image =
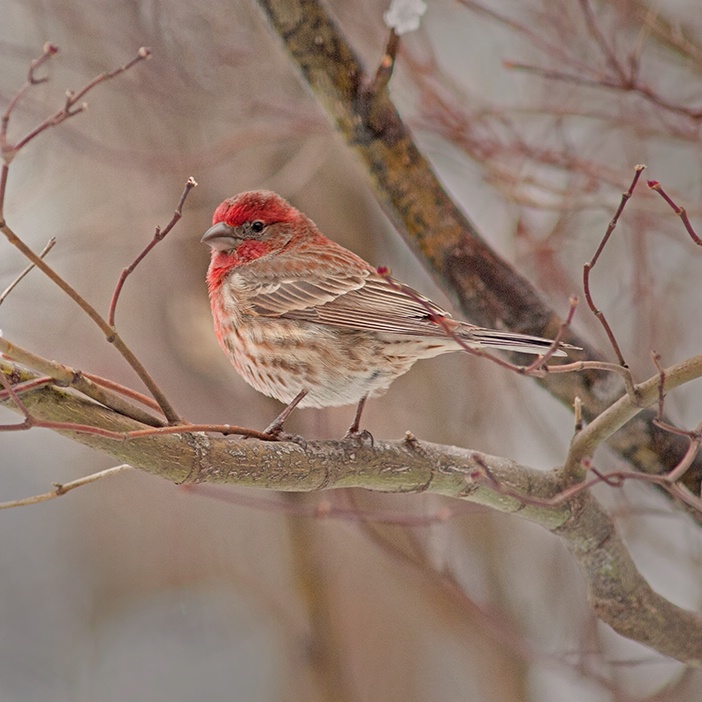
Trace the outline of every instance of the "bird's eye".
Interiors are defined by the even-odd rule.
[[[260,220],[256,220],[251,223],[251,228],[254,233],[260,233],[264,230],[265,226],[264,222]]]

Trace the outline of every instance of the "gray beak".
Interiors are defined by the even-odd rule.
[[[237,236],[235,229],[224,222],[220,222],[207,230],[200,241],[207,244],[213,249],[219,251],[225,251],[235,248]]]

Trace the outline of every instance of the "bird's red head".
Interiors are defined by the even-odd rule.
[[[219,286],[224,278],[230,271],[269,255],[277,253],[289,244],[293,238],[303,236],[314,227],[304,215],[277,194],[269,191],[252,191],[239,194],[222,202],[214,212],[213,225],[201,239],[213,249],[208,274],[208,282],[211,289]]]

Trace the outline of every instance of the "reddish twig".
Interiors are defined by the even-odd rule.
[[[561,338],[569,326],[578,303],[577,296],[570,297],[570,309],[566,320],[560,325],[558,333],[550,346],[543,355],[539,355],[536,361],[527,367],[511,363],[482,349],[471,346],[457,335],[454,328],[457,323],[436,314],[429,301],[392,278],[389,268],[381,266],[376,269],[377,273],[387,281],[389,285],[426,309],[428,318],[443,330],[447,336],[456,342],[463,350],[472,355],[486,358],[502,367],[515,372],[526,375],[541,377],[553,367],[545,368],[544,364],[558,349]],[[574,350],[581,350],[577,347],[565,346]]]
[[[113,431],[90,425],[39,419],[33,416],[21,398],[21,393],[35,388],[52,380],[45,378],[39,378],[14,386],[8,377],[0,370],[0,382],[4,388],[4,392],[0,392],[0,398],[9,397],[26,419],[21,423],[9,425],[0,425],[0,431],[16,431],[25,430],[35,427],[40,427],[60,431],[70,431],[97,435],[106,438],[121,441],[165,434],[205,432],[220,433],[224,435],[236,434],[268,441],[277,440],[266,433],[234,425],[189,424],[185,423],[165,427],[160,426],[125,432]],[[30,383],[34,383],[34,387],[26,387]]]
[[[15,247],[73,300],[103,332],[107,341],[113,345],[144,383],[158,403],[169,422],[175,424],[180,423],[180,418],[155,381],[133,352],[122,339],[114,327],[110,325],[84,297],[48,264],[30,249],[6,223],[0,220],[0,229]]]
[[[621,85],[618,81],[600,76],[588,77],[583,74],[566,72],[559,69],[552,69],[510,60],[507,60],[502,63],[507,69],[516,70],[532,74],[547,80],[552,80],[569,83],[580,86],[597,88],[620,89]]]
[[[503,62],[507,68],[518,70],[536,75],[548,80],[555,80],[585,87],[602,88],[623,91],[635,92],[652,104],[671,113],[683,116],[697,122],[702,118],[702,110],[698,108],[689,108],[663,98],[647,86],[630,80],[623,83],[619,80],[597,75],[590,78],[578,73],[572,73],[511,61]]]
[[[657,192],[667,203],[681,219],[688,233],[695,244],[702,245],[702,239],[698,236],[689,219],[686,209],[677,205],[673,199],[667,194],[658,181],[654,180],[648,180],[647,184],[649,188]]]
[[[55,380],[51,377],[47,376],[43,376],[22,382],[12,386],[15,394],[19,395],[25,392],[50,384],[54,384]],[[0,390],[0,400],[3,400],[13,396],[8,389]]]
[[[662,487],[675,497],[690,506],[702,512],[702,501],[677,482],[693,461],[695,452],[699,446],[694,447],[691,445],[682,461],[671,473],[664,475],[649,474],[636,471],[616,471],[606,474],[602,473],[587,460],[583,461],[584,466],[596,476],[571,486],[550,498],[543,498],[525,495],[501,483],[477,453],[473,454],[473,459],[478,465],[480,469],[472,471],[470,477],[474,480],[484,479],[489,482],[491,489],[526,505],[548,507],[555,507],[571,500],[580,493],[585,491],[600,483],[604,483],[614,488],[620,488],[629,480],[652,483]]]
[[[142,380],[160,406],[169,423],[180,424],[180,418],[147,370],[110,324],[61,276],[39,256],[33,252],[9,226],[3,217],[4,195],[10,163],[15,154],[42,132],[57,125],[85,109],[85,105],[76,106],[80,100],[97,85],[126,71],[140,61],[149,58],[151,54],[149,49],[141,48],[135,58],[114,70],[98,75],[76,93],[69,92],[62,109],[46,119],[33,129],[13,146],[6,142],[3,154],[5,159],[0,174],[0,229],[9,241],[17,249],[79,305],[84,312],[94,321],[104,334],[107,341],[113,345]],[[3,126],[6,140],[7,122]],[[13,104],[17,104],[18,97]]]
[[[40,134],[50,128],[57,126],[69,118],[87,109],[87,103],[77,103],[98,85],[119,75],[129,70],[136,64],[151,57],[152,53],[148,47],[141,47],[134,58],[113,70],[104,72],[95,77],[82,88],[76,92],[70,90],[66,91],[66,98],[62,108],[48,117],[22,137],[13,147],[14,155]]]
[[[20,273],[0,295],[0,304],[2,304],[7,297],[18,284],[35,266],[32,262]],[[55,237],[52,237],[44,248],[39,254],[39,258],[44,258],[56,243]]]
[[[664,476],[669,483],[673,484],[680,480],[690,467],[695,459],[702,444],[702,422],[693,430],[687,430],[674,426],[664,420],[664,413],[666,372],[660,362],[662,357],[654,351],[651,356],[659,374],[657,416],[652,420],[655,425],[667,432],[688,438],[690,443],[685,455],[681,460],[669,473]]]
[[[157,225],[153,238],[130,265],[122,270],[120,277],[115,288],[109,308],[108,319],[108,323],[114,327],[115,323],[115,316],[118,300],[123,286],[127,278],[152,249],[172,230],[175,225],[182,217],[182,208],[189,193],[197,184],[193,177],[189,177],[187,181],[183,192],[177,205],[172,218],[163,230]]]
[[[659,377],[658,390],[657,415],[652,421],[658,426],[666,431],[692,439],[697,437],[699,430],[685,430],[670,424],[664,420],[665,388],[667,377],[666,371],[661,364],[661,355],[652,350],[651,354],[652,360],[658,372]]]
[[[688,432],[690,443],[685,455],[675,468],[665,476],[671,484],[677,483],[690,468],[697,455],[702,444],[702,423],[699,423],[695,430]]]
[[[12,98],[0,122],[0,150],[2,154],[3,164],[0,170],[0,221],[4,214],[4,203],[10,164],[19,151],[40,134],[45,131],[60,124],[69,118],[87,109],[87,103],[77,104],[83,97],[99,84],[123,73],[140,61],[150,58],[151,50],[145,47],[140,48],[135,58],[115,69],[98,75],[77,92],[67,91],[66,99],[62,108],[42,121],[14,144],[10,143],[7,135],[10,118],[20,100],[31,86],[44,82],[46,78],[37,79],[34,72],[52,56],[58,52],[58,48],[48,42],[44,47],[44,53],[30,65],[28,79]]]
[[[658,397],[657,419],[662,420],[664,413],[665,383],[666,377],[666,373],[660,362],[661,358],[660,354],[652,350],[651,354],[652,360],[659,374]]]
[[[572,65],[582,74],[588,70],[587,64],[579,61],[579,57],[575,58],[570,53],[563,49],[563,44],[549,41],[547,35],[541,31],[541,27],[535,24],[522,23],[505,14],[500,13],[491,5],[485,5],[474,0],[458,0],[460,4],[505,26],[511,30],[524,36],[531,45],[537,48],[550,57],[560,65]]]
[[[570,326],[576,309],[579,302],[577,296],[573,295],[569,298],[569,311],[564,321],[559,325],[559,329],[550,346],[544,354],[539,356],[528,366],[522,372],[523,374],[530,375],[532,372],[544,369],[548,370],[547,363],[550,358],[554,355],[561,345],[561,340]]]
[[[110,430],[87,424],[39,419],[33,416],[21,399],[19,395],[4,374],[0,373],[0,381],[8,394],[25,417],[23,422],[15,424],[0,424],[0,431],[20,431],[35,428],[45,428],[57,431],[67,431],[84,434],[90,434],[117,441],[124,441],[163,435],[204,432],[217,433],[225,435],[240,435],[267,441],[274,441],[279,440],[266,433],[244,427],[234,425],[194,424],[186,424],[175,425],[122,432]]]
[[[59,51],[58,47],[48,42],[43,45],[43,54],[31,62],[26,81],[18,90],[11,99],[6,110],[3,114],[0,120],[0,149],[2,153],[4,161],[11,160],[11,157],[6,158],[5,154],[8,152],[8,147],[7,134],[10,118],[13,112],[26,92],[33,86],[47,81],[48,77],[37,78],[35,74],[38,69]]]
[[[87,372],[81,370],[80,375],[85,378],[102,387],[115,392],[128,398],[136,401],[143,405],[148,407],[153,410],[157,411],[161,411],[160,406],[151,398],[133,389],[106,378]]]
[[[18,424],[10,425],[0,425],[0,431],[17,431],[29,429],[33,426],[32,418],[26,406],[10,381],[4,374],[0,372],[0,382],[3,386],[6,394],[10,397],[24,417],[24,421]]]
[[[573,401],[574,417],[574,434],[576,434],[582,430],[584,425],[582,410],[582,401],[579,396],[575,396]]]
[[[583,280],[584,292],[588,306],[603,327],[619,362],[622,367],[628,368],[614,334],[602,311],[595,304],[591,293],[590,282],[590,275],[616,226],[626,204],[631,197],[638,181],[645,167],[644,165],[636,165],[633,179],[627,191],[622,194],[620,203],[592,259],[583,265]]]
[[[277,438],[263,432],[231,424],[181,424],[164,427],[156,427],[149,429],[136,429],[132,431],[114,431],[89,424],[83,424],[71,422],[60,422],[38,419],[31,414],[26,414],[25,421],[20,424],[0,424],[0,431],[19,431],[35,427],[57,431],[72,431],[78,434],[91,434],[115,441],[128,441],[134,439],[144,439],[151,436],[157,436],[173,434],[192,434],[206,432],[216,434],[246,436],[263,441],[278,441]],[[6,379],[0,372],[0,378]]]
[[[649,474],[631,471],[617,471],[603,475],[592,466],[588,467],[597,476],[596,481],[604,482],[612,487],[621,488],[627,480],[633,480],[650,483],[660,486],[677,499],[698,511],[702,512],[702,501],[688,490],[677,482],[690,466],[699,447],[699,444],[695,445],[691,444],[684,458],[673,471],[665,475]]]

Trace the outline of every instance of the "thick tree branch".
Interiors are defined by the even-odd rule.
[[[164,422],[146,411],[96,383],[86,375],[77,370],[46,359],[30,351],[20,347],[4,338],[0,337],[0,353],[5,354],[16,361],[44,374],[50,377],[59,385],[70,386],[98,402],[136,420],[141,423],[154,427],[163,426]],[[143,398],[147,401],[151,398]]]
[[[376,92],[366,89],[372,83],[356,55],[319,0],[258,0],[273,28],[282,39],[310,87],[342,136],[363,161],[379,200],[394,223],[448,291],[455,295],[467,319],[482,326],[501,327],[544,336],[554,336],[561,321],[543,302],[532,285],[487,246],[472,222],[451,201],[427,160],[422,156],[385,89]],[[684,455],[688,444],[680,437],[668,434],[652,424],[653,412],[640,413],[631,425],[611,438],[609,445],[641,471],[652,473],[669,472]],[[620,395],[620,387],[609,374],[591,370],[578,375],[548,376],[539,380],[555,396],[570,407],[575,396],[581,397],[583,417],[591,421]],[[604,357],[570,331],[563,340],[585,349],[579,357],[598,361]],[[692,491],[698,493],[702,477],[702,458],[697,458],[685,478]]]
[[[568,461],[572,464],[580,463],[584,459],[591,456],[597,447],[642,412],[641,408],[653,405],[658,400],[660,387],[660,378],[656,376],[636,386],[636,402],[628,395],[623,396],[574,437],[570,449]],[[667,392],[702,376],[702,356],[696,356],[679,363],[665,370],[663,391]]]
[[[673,604],[650,589],[633,562],[612,520],[586,490],[565,501],[554,500],[568,487],[563,471],[542,472],[520,465],[508,459],[482,454],[471,450],[420,442],[411,436],[401,441],[381,441],[372,446],[353,441],[309,441],[304,450],[296,444],[219,438],[200,433],[163,434],[121,441],[95,434],[60,431],[64,435],[143,470],[178,483],[217,483],[292,491],[307,491],[346,487],[361,487],[378,491],[414,493],[427,491],[477,503],[533,521],[560,537],[577,560],[588,588],[589,598],[600,618],[620,633],[690,665],[702,667],[702,618]],[[99,428],[124,432],[144,428],[137,422],[66,389],[43,385],[22,393],[22,400],[32,415],[43,420],[89,424]],[[31,373],[5,361],[0,368],[12,382],[26,381]],[[10,397],[0,404],[17,410]]]

